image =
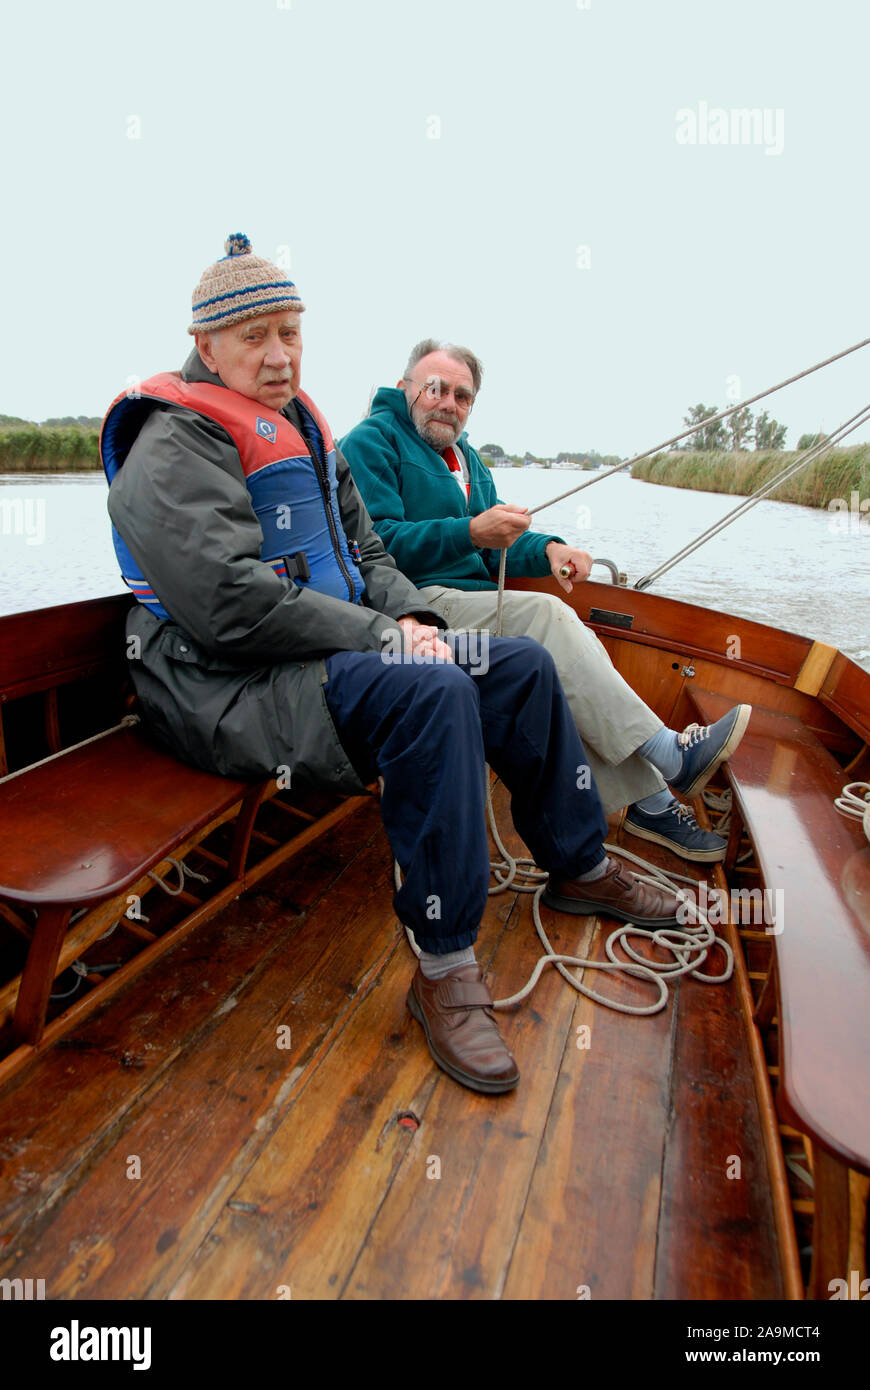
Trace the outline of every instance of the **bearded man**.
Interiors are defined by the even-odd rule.
[[[588,578],[593,558],[559,537],[531,532],[528,509],[499,501],[490,472],[469,442],[465,427],[482,382],[482,363],[469,349],[425,339],[414,348],[397,387],[379,389],[368,416],[340,441],[376,530],[396,564],[420,590],[427,604],[454,628],[495,629],[499,551],[507,549],[506,576],[555,576],[566,590]],[[602,643],[557,596],[508,590],[503,595],[503,634],[532,636],[551,652],[607,814],[628,806],[623,828],[631,834],[662,844],[684,859],[705,863],[725,859],[726,840],[699,827],[691,809],[672,794],[691,800],[741,742],[751,707],[737,705],[713,726],[691,725],[681,733],[667,728],[615,670]],[[574,571],[570,579],[560,573],[566,565]]]

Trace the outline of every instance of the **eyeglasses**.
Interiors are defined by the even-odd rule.
[[[463,386],[454,387],[440,377],[434,376],[428,378],[421,384],[408,377],[402,380],[420,387],[413,403],[414,405],[425,391],[432,400],[442,401],[452,393],[456,406],[463,410],[469,410],[473,404],[475,399],[474,392]]]

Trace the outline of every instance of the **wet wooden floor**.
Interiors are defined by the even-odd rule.
[[[682,980],[664,1012],[650,1018],[618,1015],[576,994],[550,969],[529,1001],[500,1022],[521,1069],[520,1087],[506,1097],[478,1097],[438,1071],[404,1002],[415,963],[392,913],[391,860],[374,803],[185,940],[38,1060],[0,1094],[0,1276],[44,1279],[48,1299],[627,1299],[757,1299],[783,1296],[762,1143],[736,988]],[[523,985],[540,953],[527,896],[510,892],[490,899],[477,948],[501,998]],[[601,954],[602,930],[595,921],[544,912],[556,950]],[[640,999],[639,986],[611,985]]]

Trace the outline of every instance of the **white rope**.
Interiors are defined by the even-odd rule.
[[[170,896],[179,896],[184,888],[186,878],[195,879],[204,883],[209,883],[208,877],[193,870],[182,861],[178,861],[167,856],[167,861],[177,872],[179,876],[178,886],[174,888],[170,887],[167,881],[161,878],[153,871],[148,871],[148,876]]]
[[[844,786],[840,796],[834,799],[834,806],[841,814],[849,818],[861,821],[866,838],[870,841],[870,783],[862,782],[853,782]]]
[[[716,834],[727,836],[730,827],[732,804],[732,794],[730,788],[720,792],[715,792],[705,789],[701,794],[703,802],[708,811],[713,813],[714,821],[713,828]]]
[[[149,871],[149,877],[170,896],[179,896],[183,890],[186,878],[192,878],[204,883],[210,882],[208,877],[193,870],[183,862],[168,857],[168,862],[177,871],[179,878],[178,886],[173,888],[153,871]],[[72,989],[62,993],[53,993],[50,997],[55,1000],[68,998],[78,990],[82,979],[90,974],[100,974],[120,968],[120,963],[94,965],[88,966],[83,960],[77,959],[72,962],[70,968],[77,977]],[[112,935],[123,919],[119,918],[96,940],[103,941]],[[149,919],[140,913],[138,917],[130,920],[148,921]]]
[[[697,924],[646,930],[629,923],[616,928],[605,941],[606,962],[555,953],[541,919],[539,905],[549,877],[529,858],[515,859],[505,847],[498,831],[489,788],[487,792],[487,813],[494,842],[503,859],[490,863],[497,884],[488,890],[491,896],[511,889],[534,894],[532,912],[536,931],[546,951],[538,960],[527,983],[514,995],[493,1002],[493,1008],[503,1010],[518,1005],[531,994],[546,966],[552,964],[569,985],[579,993],[615,1011],[635,1015],[652,1015],[666,1007],[670,995],[666,981],[687,974],[705,983],[725,983],[733,974],[733,953],[729,944],[717,936],[703,909],[678,889],[687,914]],[[657,989],[657,999],[649,1005],[622,1004],[593,990],[567,971],[569,966],[584,970],[601,970],[643,980]],[[677,874],[668,874],[634,854],[607,842],[603,848],[648,870],[638,878],[643,882],[672,889],[675,881],[695,886],[696,880]],[[672,961],[652,962],[641,956],[628,944],[631,937],[643,937],[672,955]],[[700,968],[718,945],[726,957],[725,971],[719,975],[703,974]],[[405,927],[406,937],[417,958],[422,954],[410,928]],[[394,860],[394,879],[398,891],[403,882],[399,863]],[[618,944],[629,958],[630,964],[616,959],[615,951]]]
[[[505,584],[507,549],[501,549],[499,567],[496,623],[494,635],[498,637],[502,637],[503,613],[503,605]]]
[[[118,724],[108,729],[17,770],[0,778],[0,785],[31,772],[37,768],[61,758],[72,752],[101,740],[125,728],[131,727],[141,722],[138,715],[127,715]]]
[[[59,993],[50,993],[50,1000],[56,1000],[68,998],[77,992],[83,979],[91,975],[98,975],[122,968],[120,962],[88,966],[83,960],[75,959],[71,964],[69,968],[76,977],[75,982],[70,990]]]
[[[647,930],[626,923],[613,930],[604,945],[608,963],[554,952],[541,919],[539,905],[549,877],[528,859],[515,860],[506,849],[498,832],[491,795],[488,790],[487,809],[491,832],[502,861],[491,866],[497,878],[505,876],[490,893],[504,892],[509,885],[516,891],[533,892],[532,913],[536,931],[547,953],[538,960],[526,985],[512,996],[494,1002],[494,1008],[505,1009],[517,1005],[530,995],[546,966],[552,964],[567,983],[593,1001],[620,1012],[638,1015],[651,1015],[666,1007],[669,991],[664,977],[673,978],[688,973],[705,982],[725,982],[733,972],[733,956],[729,944],[717,937],[703,910],[678,889],[678,894],[697,925]],[[650,1005],[632,1005],[618,1002],[598,993],[569,973],[567,966],[613,972],[644,980],[658,988],[658,998]],[[674,880],[694,885],[695,880],[681,875],[669,875],[636,855],[607,842],[604,849],[648,870],[638,876],[642,882],[673,889]],[[647,939],[673,956],[673,961],[653,962],[638,955],[628,942],[634,936]],[[703,975],[699,969],[717,944],[726,955],[726,971],[718,976]],[[618,944],[633,964],[618,961],[615,952]],[[525,873],[529,881],[523,885],[515,882],[517,871]]]

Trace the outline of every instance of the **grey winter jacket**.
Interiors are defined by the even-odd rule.
[[[259,559],[263,539],[234,443],[219,424],[179,407],[160,402],[148,416],[110,488],[108,506],[112,521],[173,621],[163,621],[136,603],[127,626],[132,675],[147,727],[177,757],[201,768],[232,777],[261,778],[288,766],[297,777],[353,794],[364,789],[340,742],[326,705],[324,657],[338,650],[382,652],[384,633],[402,639],[394,619],[410,614],[441,628],[446,625],[396,567],[376,534],[342,455],[337,451],[338,502],[346,536],[359,544],[365,595],[357,605],[294,584]],[[185,380],[224,383],[204,367],[195,348],[181,372]]]

